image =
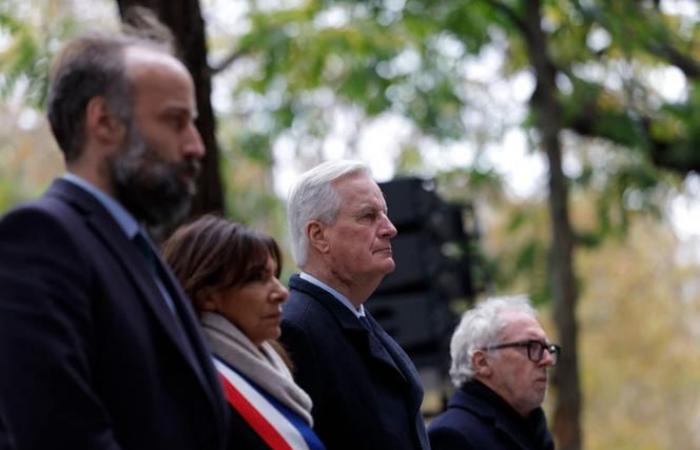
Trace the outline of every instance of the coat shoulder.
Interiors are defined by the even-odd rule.
[[[309,332],[319,329],[323,329],[333,324],[333,318],[331,313],[324,307],[320,304],[320,300],[307,293],[292,289],[288,299],[283,308],[283,320],[282,324],[283,328],[301,328]]]
[[[432,450],[473,449],[481,449],[490,448],[493,443],[489,436],[491,427],[485,422],[483,418],[479,417],[469,410],[457,407],[450,407],[431,422],[427,430]]]

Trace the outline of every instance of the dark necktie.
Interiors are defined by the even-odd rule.
[[[358,318],[360,322],[370,333],[374,334],[374,331],[366,315],[361,315],[363,316],[359,316]]]
[[[177,311],[174,304],[173,295],[171,291],[163,269],[160,262],[150,241],[143,231],[139,230],[134,237],[133,240],[145,258],[147,262],[152,275],[167,305],[173,314],[177,317]]]

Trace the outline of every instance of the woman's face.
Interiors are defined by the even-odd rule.
[[[277,264],[272,256],[268,254],[265,268],[253,279],[239,286],[226,289],[213,296],[214,310],[224,316],[235,325],[257,346],[270,339],[277,339],[281,333],[280,325],[282,316],[281,304],[288,298],[288,289],[276,278]]]

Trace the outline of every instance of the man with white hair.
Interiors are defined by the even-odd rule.
[[[415,367],[404,352],[362,306],[385,276],[395,268],[390,241],[397,231],[387,216],[387,207],[382,193],[363,163],[352,161],[330,161],[314,168],[302,175],[290,194],[288,209],[294,257],[302,272],[289,280],[290,296],[284,308],[281,339],[289,351],[296,369],[295,380],[313,399],[314,429],[328,449],[428,449],[427,437],[420,411],[423,393]]]
[[[452,360],[450,375],[457,389],[448,404],[448,408],[431,423],[428,432],[433,450],[471,449],[508,450],[512,449],[533,450],[553,450],[554,446],[541,405],[544,399],[548,382],[547,369],[557,363],[560,347],[549,342],[544,331],[536,318],[536,313],[525,296],[488,299],[465,313],[452,338],[450,351]]]

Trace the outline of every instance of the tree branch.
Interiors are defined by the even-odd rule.
[[[237,60],[249,52],[243,51],[233,50],[230,54],[223,59],[217,64],[209,67],[209,71],[211,75],[215,75],[225,70],[233,64]]]
[[[618,145],[630,148],[640,148],[647,152],[653,164],[658,167],[672,171],[684,176],[691,172],[700,173],[700,153],[695,151],[696,146],[691,139],[669,140],[657,137],[652,132],[655,119],[647,115],[632,115],[625,111],[617,111],[605,110],[599,106],[598,97],[606,94],[602,90],[597,96],[589,98],[585,101],[579,102],[580,106],[573,114],[565,114],[562,119],[562,126],[584,137],[601,138]],[[630,136],[620,131],[619,127],[611,127],[608,122],[612,121],[616,123],[627,123],[626,128],[635,130],[636,136]]]
[[[649,44],[649,51],[653,54],[664,59],[677,68],[682,71],[687,78],[695,80],[700,79],[700,63],[689,55],[684,54],[679,50],[664,42],[665,43],[653,44]]]
[[[483,0],[488,4],[505,15],[507,19],[511,21],[515,27],[521,31],[527,38],[531,33],[523,19],[516,13],[514,9],[507,5],[499,1],[495,0]]]
[[[683,72],[686,77],[690,79],[696,80],[700,79],[700,63],[690,55],[683,52],[664,39],[657,38],[652,40],[645,40],[643,46],[647,50],[652,54],[663,59]],[[615,33],[606,14],[600,8],[594,7],[585,7],[575,0],[574,4],[576,8],[583,16],[596,23],[615,36]],[[663,33],[666,34],[666,25],[659,21],[654,17],[645,14],[644,17],[650,23],[655,23],[663,28]],[[660,14],[659,1],[653,1],[653,8],[654,14]]]

